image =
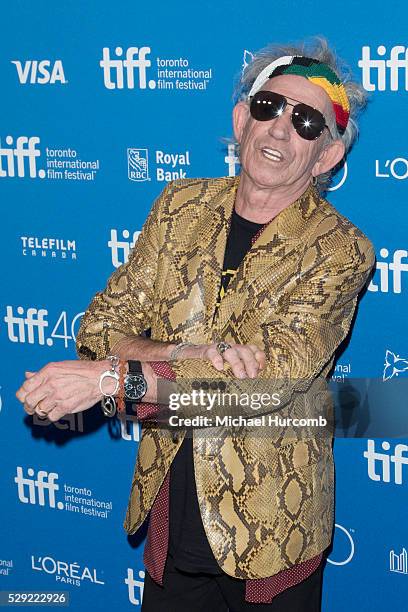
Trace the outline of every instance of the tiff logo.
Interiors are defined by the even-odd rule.
[[[129,602],[134,605],[142,605],[144,586],[145,571],[141,570],[138,572],[139,580],[135,580],[133,570],[132,568],[128,568],[127,577],[124,581],[128,586],[128,594]],[[135,595],[135,591],[136,587],[138,589],[137,598]]]
[[[52,508],[64,509],[64,504],[60,501],[56,502],[55,493],[59,490],[59,486],[56,482],[59,475],[56,473],[39,470],[37,474],[37,479],[33,478],[35,474],[34,469],[28,468],[27,473],[30,478],[24,477],[22,466],[17,466],[17,475],[14,479],[17,485],[18,495],[20,502],[36,505],[45,506],[47,496],[47,505]]]
[[[17,168],[17,176],[21,178],[26,176],[25,159],[28,159],[29,178],[37,178],[37,173],[36,158],[40,156],[42,152],[35,146],[40,143],[40,137],[31,137],[21,136],[17,138],[15,146],[12,146],[14,142],[12,136],[8,135],[5,139],[10,148],[2,147],[0,142],[0,178],[9,177],[15,177]],[[45,178],[45,171],[41,168],[38,172],[38,177]],[[3,168],[3,161],[6,165],[6,168]]]
[[[368,290],[372,292],[378,292],[387,293],[391,290],[391,292],[398,294],[402,292],[402,273],[408,271],[408,262],[401,262],[408,257],[408,251],[402,249],[398,249],[393,254],[392,262],[388,263],[387,261],[376,261],[376,268],[379,272],[379,284],[374,283],[375,277],[369,282]],[[389,258],[389,251],[385,248],[380,248],[380,256],[384,259]],[[391,277],[391,289],[389,281],[390,271],[392,272]]]
[[[111,237],[107,244],[111,250],[112,258],[112,265],[116,268],[128,261],[129,255],[131,250],[134,246],[141,231],[136,231],[133,233],[133,237],[132,241],[129,241],[130,233],[127,229],[122,231],[122,237],[126,240],[118,240],[117,229],[111,229]]]
[[[408,556],[407,551],[404,547],[399,555],[394,552],[394,550],[390,550],[390,571],[399,573],[408,574]]]
[[[20,84],[54,84],[58,82],[65,85],[67,82],[65,78],[63,66],[61,60],[57,60],[51,65],[51,60],[31,60],[23,62],[17,60],[13,60],[10,62],[16,66],[17,73]]]
[[[367,440],[367,450],[362,455],[367,459],[368,469],[368,475],[371,480],[387,483],[391,482],[391,463],[394,464],[393,475],[393,482],[398,485],[402,485],[402,466],[408,464],[408,457],[403,456],[404,452],[408,451],[408,445],[402,444],[396,444],[393,454],[382,453],[375,450],[375,440]],[[384,441],[381,445],[383,450],[390,451],[390,442]],[[376,468],[379,463],[380,474],[377,475]]]
[[[110,49],[107,47],[103,47],[103,59],[99,62],[103,70],[104,82],[105,87],[109,89],[123,89],[125,81],[124,77],[126,74],[126,87],[129,89],[135,89],[135,70],[138,70],[138,82],[137,86],[141,89],[147,89],[147,68],[151,67],[151,62],[147,57],[151,51],[150,47],[129,47],[126,51],[126,59],[120,59],[123,55],[123,51],[122,47],[116,47],[114,52],[117,59],[111,59],[110,54]],[[152,89],[156,88],[156,80],[148,80],[148,87]]]
[[[371,59],[371,46],[362,46],[362,57],[357,64],[362,70],[362,77],[363,87],[368,91],[385,91],[388,87],[392,91],[399,91],[401,71],[402,70],[403,89],[408,90],[408,48],[400,45],[393,46],[389,53],[389,59]],[[387,55],[387,49],[384,45],[380,45],[377,49],[378,56],[383,57]],[[389,77],[389,84],[388,86],[387,73]]]
[[[6,306],[7,315],[3,318],[7,325],[9,341],[14,342],[18,342],[25,343],[26,341],[31,344],[35,344],[35,331],[37,328],[38,338],[38,343],[43,346],[45,342],[44,328],[48,327],[48,323],[44,318],[49,312],[45,309],[28,308],[25,316],[15,316],[12,306]],[[19,306],[16,311],[20,315],[24,315],[24,308]]]

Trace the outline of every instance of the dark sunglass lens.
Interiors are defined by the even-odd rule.
[[[252,117],[258,121],[267,121],[277,117],[277,116],[281,114],[285,107],[286,101],[284,97],[274,93],[275,92],[262,91],[256,93],[252,99],[250,105],[250,112]]]
[[[317,110],[304,104],[299,104],[294,107],[292,115],[292,122],[298,134],[303,138],[307,140],[314,140],[322,133],[325,126],[325,120],[323,115]]]

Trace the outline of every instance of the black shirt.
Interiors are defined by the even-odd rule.
[[[222,573],[209,545],[203,526],[199,508],[194,474],[192,438],[186,436],[172,463],[170,470],[170,507],[169,530],[169,553],[174,559],[176,567],[182,570],[190,572]],[[235,275],[238,268],[246,253],[251,247],[253,237],[263,225],[246,220],[233,211],[230,229],[226,245],[220,289],[217,304],[217,308],[230,281]]]

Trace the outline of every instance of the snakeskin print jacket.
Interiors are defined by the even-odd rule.
[[[359,293],[366,283],[375,258],[373,248],[366,236],[309,186],[306,192],[269,222],[246,255],[216,310],[225,246],[239,177],[211,179],[182,179],[170,183],[155,202],[127,262],[110,276],[105,290],[97,293],[84,315],[77,338],[77,351],[80,358],[103,359],[122,336],[137,335],[151,327],[151,338],[159,341],[205,343],[219,341],[256,344],[266,352],[266,366],[252,383],[259,392],[279,393],[282,400],[278,414],[291,416],[302,413],[310,385],[318,384],[320,399],[325,379],[332,366],[336,349],[349,332]],[[334,481],[331,435],[307,435],[297,430],[272,432],[265,424],[264,436],[252,426],[236,428],[215,427],[206,435],[194,435],[194,467],[201,514],[208,541],[221,568],[229,575],[244,579],[265,578],[322,553],[332,540]],[[150,421],[143,424],[124,527],[132,535],[145,520],[182,440]],[[188,388],[187,381],[217,378],[242,391],[245,381],[235,380],[229,367],[218,373],[208,360],[182,359],[171,362],[179,388]],[[332,406],[327,393],[322,409],[330,421]],[[255,416],[271,414],[272,406],[263,406]],[[185,409],[189,417],[200,413],[199,406]]]

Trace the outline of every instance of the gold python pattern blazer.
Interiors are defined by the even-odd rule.
[[[98,292],[85,312],[76,341],[79,358],[104,359],[119,339],[151,329],[151,338],[157,341],[207,343],[218,341],[257,345],[266,353],[266,366],[255,381],[262,391],[281,389],[286,407],[294,407],[300,394],[297,382],[324,379],[332,367],[335,350],[349,332],[359,293],[367,281],[375,259],[372,244],[364,234],[336,210],[310,186],[302,196],[277,215],[262,232],[244,258],[221,301],[217,311],[216,306],[228,229],[240,177],[183,180],[171,181],[154,203],[128,261],[112,274],[104,291]],[[194,436],[193,450],[196,484],[203,524],[210,546],[222,570],[239,579],[265,578],[311,558],[323,551],[331,543],[333,524],[334,475],[331,437],[261,436],[220,427],[207,436]],[[174,442],[170,433],[149,422],[143,424],[124,526],[131,535],[143,524],[182,441]],[[235,381],[230,368],[218,373],[208,360],[182,359],[171,362],[177,381],[213,378]]]

